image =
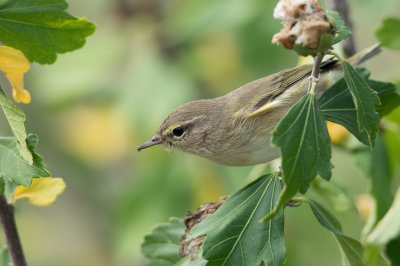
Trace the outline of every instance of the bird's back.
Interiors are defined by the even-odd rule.
[[[285,70],[251,82],[217,99],[221,104],[220,108],[228,110],[227,113],[231,114],[228,125],[225,125],[226,134],[222,134],[221,147],[215,151],[212,159],[220,163],[228,165],[252,165],[267,162],[279,156],[279,149],[270,147],[270,140],[271,132],[275,127],[279,121],[287,112],[308,90],[308,77],[312,69],[312,65],[305,65]],[[329,60],[322,65],[319,86],[322,89],[326,88],[333,84],[339,77],[332,76],[330,72],[338,72],[337,61]]]

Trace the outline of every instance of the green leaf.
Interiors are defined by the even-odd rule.
[[[3,195],[5,192],[6,185],[4,180],[0,175],[0,195]]]
[[[359,140],[364,144],[369,145],[369,141],[368,136],[366,132],[360,132],[358,127],[356,110],[353,101],[350,91],[347,89],[347,85],[344,78],[337,82],[327,91],[321,97],[318,102],[322,113],[325,119],[343,126],[350,132]]]
[[[11,137],[0,137],[0,174],[6,179],[13,183],[26,186],[30,185],[32,178],[37,177],[45,177],[50,176],[49,172],[44,168],[43,162],[35,162],[41,156],[33,155],[34,161],[33,165],[31,165],[22,158],[19,153],[16,143],[15,139]],[[32,144],[32,149],[35,142],[31,142],[31,137],[35,135],[30,135],[27,140],[28,146]]]
[[[362,239],[365,239],[366,237],[371,231],[379,220],[383,217],[390,207],[393,199],[390,183],[392,176],[389,161],[389,156],[384,138],[382,133],[379,133],[376,140],[376,145],[373,151],[365,149],[358,150],[354,153],[357,164],[362,171],[371,179],[370,192],[374,198],[375,203],[364,227],[362,231]],[[374,255],[376,251],[369,247],[366,253],[370,263],[374,262]]]
[[[367,80],[368,85],[375,91],[377,92],[381,102],[381,105],[377,106],[376,110],[381,118],[388,115],[395,109],[400,105],[400,97],[399,92],[395,84],[388,82],[383,82],[372,80]]]
[[[333,180],[329,181],[329,182],[321,178],[317,177],[311,184],[311,189],[327,201],[332,208],[336,211],[341,213],[345,213],[350,210],[355,208],[354,200],[345,187],[337,183]]]
[[[6,266],[10,264],[10,258],[8,250],[9,249],[5,246],[1,248],[0,253],[0,265],[2,266]]]
[[[400,246],[400,236],[398,236],[398,237],[392,240],[387,244],[385,253],[386,253],[387,256],[391,263],[391,265],[400,265],[400,252],[399,254]]]
[[[182,219],[171,217],[168,223],[162,223],[155,226],[153,231],[148,235],[146,235],[144,241],[142,245],[142,252],[146,257],[150,259],[149,263],[146,265],[174,265],[182,259],[179,254],[179,250],[180,240],[182,236],[185,232],[185,226]]]
[[[380,220],[388,210],[392,202],[393,198],[391,190],[390,181],[391,177],[388,153],[384,139],[382,135],[378,134],[376,141],[376,145],[374,150],[372,151],[370,164],[371,174],[370,172],[371,182],[371,193],[374,197],[376,202],[376,219]]]
[[[41,155],[37,154],[35,151],[35,147],[38,145],[39,139],[38,135],[29,133],[26,140],[27,146],[33,157],[33,166],[35,166],[38,168],[46,170],[46,166],[43,162],[43,159]]]
[[[366,239],[367,248],[365,252],[370,266],[379,265],[377,262],[376,255],[383,246],[388,245],[387,250],[390,255],[389,257],[392,261],[392,265],[397,265],[395,262],[399,259],[397,255],[393,253],[391,249],[388,249],[399,244],[397,242],[400,236],[400,218],[399,214],[400,210],[400,187],[397,192],[394,200],[392,205],[388,211],[382,219],[378,223],[375,227],[369,234]]]
[[[366,240],[367,244],[374,246],[383,246],[396,237],[400,235],[400,188],[397,191],[395,198],[392,205],[385,215],[378,223],[376,226],[368,236]]]
[[[392,49],[399,50],[400,50],[400,19],[394,18],[388,18],[383,21],[383,25],[376,31],[376,35],[382,45]]]
[[[344,254],[346,259],[351,266],[366,266],[368,265],[364,257],[365,247],[359,242],[347,236],[339,234],[334,234],[334,235]],[[385,260],[381,259],[382,263],[382,264],[379,265],[388,265],[383,261]]]
[[[239,265],[258,266],[263,262],[268,265],[280,265],[285,259],[284,223],[283,216],[283,210],[280,210],[274,218],[264,223],[258,221],[267,213],[272,210],[279,196],[281,189],[281,185],[278,177],[274,174],[269,174],[259,178],[238,191],[228,198],[222,206],[213,214],[209,216],[192,230],[193,238],[203,235],[207,235],[206,239],[202,246],[203,250],[203,257],[208,260],[208,265]]]
[[[378,247],[370,246],[366,246],[364,250],[364,257],[366,261],[368,266],[372,266],[389,265],[384,261],[382,261],[380,253],[381,253],[380,248]]]
[[[202,252],[199,252],[197,259],[193,260],[188,256],[185,257],[173,266],[205,266],[207,263],[207,261],[202,258]],[[153,266],[157,266],[159,265],[155,265]]]
[[[271,217],[294,195],[299,191],[304,194],[307,191],[309,184],[318,174],[328,181],[331,176],[331,165],[330,161],[331,155],[331,145],[326,123],[318,106],[314,94],[307,94],[295,104],[281,120],[272,134],[272,144],[276,145],[281,147],[282,167],[285,182],[285,186],[278,203],[275,207],[272,213],[265,217],[265,220]]]
[[[38,0],[34,1],[30,0],[12,0],[0,7],[0,41],[6,45],[13,47],[22,51],[31,62],[37,62],[41,64],[49,64],[54,63],[57,57],[57,53],[63,53],[75,50],[80,48],[84,45],[86,37],[94,33],[95,25],[83,19],[76,18],[65,11],[68,5],[64,0]]]
[[[341,41],[345,39],[348,39],[352,34],[351,29],[347,26],[345,24],[339,13],[336,12],[331,10],[327,10],[326,13],[328,17],[328,21],[335,27],[335,31],[336,35],[334,41],[333,39],[333,44],[339,43]]]
[[[388,115],[387,116],[387,120],[394,123],[398,126],[400,126],[400,107],[393,109],[392,112]],[[396,86],[397,90],[397,94],[400,94],[400,81]]]
[[[331,231],[334,235],[346,258],[350,265],[354,266],[367,265],[367,264],[364,258],[364,253],[365,247],[359,242],[345,235],[341,230],[341,226],[337,219],[324,207],[316,201],[309,199],[305,200],[309,205],[314,215],[317,219],[320,224],[324,227]],[[383,258],[378,254],[378,259],[379,265],[387,265]]]
[[[29,164],[33,164],[33,158],[31,152],[29,151],[25,140],[27,136],[24,123],[26,118],[24,112],[17,106],[7,99],[1,87],[0,88],[0,103],[3,109],[5,115],[9,123],[11,129],[14,135],[16,140],[17,147],[21,155]]]
[[[15,188],[16,190],[17,185],[9,180],[9,179],[2,176],[2,178],[1,178],[4,183],[4,195],[8,203],[13,203]]]
[[[376,139],[376,147],[372,150],[364,149],[356,150],[354,154],[357,164],[367,177],[371,178],[371,191],[376,203],[376,212],[370,225],[371,226],[375,225],[376,221],[381,219],[390,207],[393,197],[391,190],[390,181],[392,177],[389,161],[389,156],[385,141],[382,133],[379,133]]]
[[[325,33],[320,36],[319,47],[316,49],[309,48],[300,44],[294,44],[293,48],[297,53],[298,54],[302,56],[307,56],[312,55],[310,56],[315,56],[319,53],[323,53],[330,49],[333,43],[334,37],[331,33]]]
[[[341,225],[340,223],[324,206],[317,202],[311,199],[307,199],[306,203],[307,202],[311,208],[312,211],[314,215],[322,226],[323,226],[332,232],[336,234],[343,234],[341,231]]]
[[[350,92],[347,88],[347,85],[343,77],[330,88],[326,91],[318,101],[318,103],[325,119],[341,125],[345,127],[358,139],[363,143],[367,145],[370,145],[367,132],[360,132],[358,126],[356,109]],[[379,114],[382,117],[387,115],[400,105],[400,97],[394,84],[372,80],[367,80],[368,85],[376,91],[381,100],[381,105],[376,108],[376,110]],[[367,72],[363,69],[356,69],[357,72],[365,78],[369,77],[369,72]]]
[[[378,127],[379,121],[379,117],[375,110],[375,106],[380,105],[380,100],[376,92],[369,87],[365,79],[346,61],[342,61],[342,64],[344,72],[344,76],[348,87],[352,95],[357,115],[358,128],[360,132],[366,132],[368,135],[369,142],[372,148],[374,145],[374,141]]]
[[[392,177],[394,173],[396,173],[400,168],[400,152],[399,154],[400,146],[400,126],[399,126],[395,124],[394,125],[391,129],[385,129],[384,135],[386,146],[388,152],[390,167],[390,171]]]

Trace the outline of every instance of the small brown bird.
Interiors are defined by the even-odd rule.
[[[279,156],[279,149],[270,145],[271,132],[276,126],[280,120],[297,101],[308,92],[309,78],[313,65],[303,65],[291,69],[287,69],[251,82],[223,96],[216,98],[193,101],[180,106],[166,117],[162,122],[153,138],[139,147],[138,151],[152,146],[161,144],[167,149],[174,148],[201,156],[221,164],[235,166],[255,165],[271,161]],[[329,59],[321,64],[319,82],[316,91],[318,97],[339,79],[343,76],[341,65],[337,60]],[[378,44],[355,55],[348,60],[353,64],[358,64],[368,59],[380,51]]]

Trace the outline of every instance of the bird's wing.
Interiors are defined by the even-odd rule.
[[[313,66],[309,64],[296,67],[291,69],[287,69],[264,78],[259,80],[261,85],[256,90],[260,90],[258,95],[262,96],[256,100],[249,116],[254,116],[268,111],[274,108],[279,105],[279,102],[272,101],[275,99],[285,91],[293,85],[311,74],[312,67]],[[329,69],[338,62],[335,60],[326,60],[321,65],[321,70],[325,70]],[[267,85],[268,90],[264,90]]]

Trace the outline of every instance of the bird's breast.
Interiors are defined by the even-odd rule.
[[[271,128],[261,126],[261,124],[251,124],[245,123],[244,125],[238,126],[225,134],[225,135],[221,141],[219,147],[206,157],[221,164],[233,166],[241,166],[254,165],[268,162],[278,157],[279,157],[279,149],[271,146],[270,141]]]

